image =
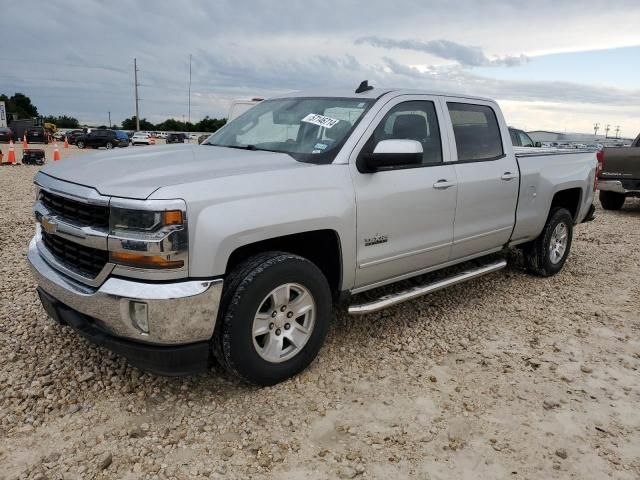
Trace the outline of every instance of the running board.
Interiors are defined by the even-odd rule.
[[[426,285],[414,287],[407,290],[384,296],[367,303],[351,305],[348,309],[348,313],[352,315],[360,315],[375,312],[400,303],[411,300],[454,285],[497,271],[507,267],[507,261],[503,259],[477,268],[471,269],[447,278]]]

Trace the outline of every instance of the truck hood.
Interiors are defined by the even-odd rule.
[[[139,199],[146,199],[159,188],[216,178],[271,171],[310,167],[312,165],[296,161],[288,154],[260,151],[251,151],[204,145],[181,145],[138,147],[109,150],[87,155],[76,155],[58,162],[48,164],[40,171],[54,178],[94,188],[102,195]]]

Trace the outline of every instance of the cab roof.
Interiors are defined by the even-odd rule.
[[[467,94],[416,89],[390,88],[375,87],[361,93],[355,93],[356,87],[352,88],[342,88],[320,89],[297,91],[269,97],[270,99],[279,98],[310,97],[327,97],[350,98],[362,98],[377,99],[388,94],[393,94],[393,96],[402,95],[427,95],[438,96],[455,97],[492,102],[496,100],[484,97],[472,96]]]

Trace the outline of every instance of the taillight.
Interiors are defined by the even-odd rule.
[[[594,191],[596,191],[598,184],[599,177],[603,169],[604,155],[604,150],[602,149],[603,150],[599,150],[596,154],[597,163],[594,182]]]

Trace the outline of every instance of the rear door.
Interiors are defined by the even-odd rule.
[[[97,145],[99,132],[94,130],[90,133],[86,135],[85,141],[85,145],[87,146],[91,146],[92,147]]]
[[[453,223],[456,205],[456,186],[455,169],[450,163],[448,144],[445,133],[442,140],[442,110],[436,97],[417,95],[403,95],[390,100],[378,113],[352,153],[350,164],[357,202],[357,245],[356,288],[389,283],[392,279],[406,276],[448,261],[453,237]],[[423,148],[423,162],[419,165],[401,165],[372,173],[361,172],[357,165],[358,156],[371,154],[379,140],[406,139],[419,141]]]
[[[445,97],[442,101],[447,123],[458,186],[453,244],[451,252],[452,260],[475,256],[499,249],[509,241],[515,222],[515,216],[519,187],[519,170],[513,150],[509,133],[497,105],[489,101],[473,100],[461,98]]]

